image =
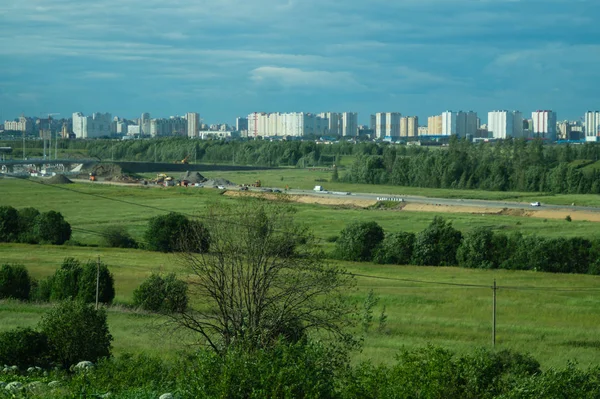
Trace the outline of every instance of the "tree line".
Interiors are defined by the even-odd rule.
[[[337,238],[333,256],[344,260],[404,265],[409,264],[425,266],[457,266],[471,268],[520,270],[528,270],[559,273],[600,274],[600,240],[589,240],[581,237],[565,238],[547,238],[536,236],[524,236],[520,233],[505,234],[493,231],[486,227],[479,227],[465,234],[459,231],[441,217],[436,216],[427,228],[416,234],[408,232],[385,233],[382,227],[375,222],[354,222],[345,227]]]
[[[600,169],[583,170],[583,167],[600,159],[600,146],[593,144],[556,146],[544,145],[541,140],[527,141],[523,139],[502,140],[492,144],[486,143],[475,144],[452,136],[447,149],[424,151],[412,156],[406,156],[397,147],[389,146],[385,147],[381,154],[359,156],[342,178],[345,182],[371,184],[387,184],[403,186],[456,189],[477,189],[495,191],[547,192],[577,194],[600,194]]]

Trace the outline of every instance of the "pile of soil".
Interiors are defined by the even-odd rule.
[[[237,186],[236,184],[226,179],[222,178],[213,178],[215,179],[210,179],[205,181],[204,184],[206,186]]]
[[[197,172],[193,172],[187,171],[187,172],[181,175],[179,179],[181,181],[188,181],[188,182],[193,184],[198,183],[202,183],[208,180],[204,177],[204,176]]]
[[[70,179],[65,176],[61,174],[57,174],[46,181],[47,184],[71,184],[73,183]]]
[[[137,183],[140,181],[137,179],[129,175],[123,174],[118,174],[120,175],[116,175],[105,178],[105,181],[119,182],[124,183]]]

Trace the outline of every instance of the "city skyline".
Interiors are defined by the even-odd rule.
[[[331,0],[258,0],[251,3],[235,0],[209,2],[181,0],[168,5],[157,0],[101,0],[83,5],[72,0],[4,0],[0,6],[0,119],[12,120],[23,114],[39,116],[49,112],[69,115],[76,110],[88,115],[98,111],[126,115],[180,115],[190,110],[200,113],[207,123],[222,121],[230,122],[251,112],[344,112],[358,112],[360,125],[369,124],[370,114],[383,111],[419,116],[420,122],[446,109],[474,111],[481,115],[496,109],[521,110],[525,115],[540,108],[558,111],[559,119],[580,120],[585,111],[600,109],[600,99],[593,83],[600,77],[600,45],[591,39],[600,35],[594,16],[600,14],[600,3],[591,0],[574,2],[562,0],[521,2],[517,1],[428,0],[396,2],[347,2],[342,5]]]

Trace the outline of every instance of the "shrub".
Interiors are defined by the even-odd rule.
[[[572,220],[571,216],[569,215],[568,214],[565,218],[565,219],[567,222],[571,222]]]
[[[0,206],[0,242],[12,242],[16,240],[18,236],[19,228],[18,217],[18,213],[16,209],[10,206]]]
[[[18,241],[22,243],[34,244],[38,243],[39,239],[35,233],[35,227],[37,218],[40,216],[40,212],[37,209],[30,207],[18,210],[18,214],[19,232]]]
[[[384,238],[384,230],[375,222],[354,222],[343,229],[336,243],[336,248],[335,252],[337,257],[344,260],[355,261],[368,261],[372,260],[373,254],[376,248]]]
[[[497,257],[494,248],[493,232],[489,228],[481,227],[474,230],[466,235],[457,251],[457,260],[460,267],[477,268],[489,269],[497,267]]]
[[[137,243],[128,232],[125,227],[121,226],[109,226],[104,230],[103,235],[103,242],[104,246],[108,247],[117,248],[135,248],[139,247]]]
[[[46,367],[48,364],[48,346],[47,337],[42,333],[29,328],[17,328],[15,330],[0,332],[0,364],[15,365],[22,369],[33,366]]]
[[[108,304],[112,303],[115,296],[114,279],[112,275],[108,269],[107,265],[101,262],[99,264],[91,259],[84,266],[79,277],[78,286],[77,298],[87,303],[94,303],[96,299],[96,294],[97,276],[98,278],[98,296],[99,302]]]
[[[29,299],[32,281],[26,268],[22,265],[16,265],[4,264],[0,269],[0,299],[7,298],[12,298],[20,300],[25,300]]]
[[[71,235],[71,227],[69,223],[65,221],[61,213],[53,211],[50,211],[45,213],[40,214],[36,219],[35,229],[34,230],[36,235],[42,243],[47,243],[55,245],[61,245],[70,239]]]
[[[95,362],[102,357],[110,357],[112,336],[109,332],[106,315],[104,309],[96,310],[90,305],[77,301],[64,301],[45,315],[40,323],[41,331],[48,337],[49,352],[51,359],[64,368],[85,360]]]
[[[40,302],[49,302],[51,298],[53,282],[53,276],[49,276],[48,278],[41,280],[37,281],[33,280],[32,283],[30,295],[30,300]]]
[[[196,235],[198,246],[197,251],[204,252],[208,250],[208,235],[202,235],[202,229],[203,225],[199,222],[192,223],[182,214],[172,212],[168,214],[155,217],[150,219],[148,227],[145,233],[144,238],[147,244],[147,249],[155,251],[166,252],[172,252],[177,251],[182,240],[182,235],[188,234],[192,234]]]
[[[457,250],[460,245],[462,238],[461,232],[453,228],[451,223],[446,222],[442,217],[436,216],[427,228],[418,234],[416,237],[413,254],[413,262],[417,265],[442,266],[452,266],[457,264],[456,257]]]
[[[138,287],[134,291],[133,295],[134,305],[148,311],[166,313],[180,312],[186,309],[188,300],[187,295],[187,284],[183,281],[177,280],[175,274],[171,273],[163,278],[157,274],[153,274]]]
[[[79,284],[81,273],[82,275],[83,269],[79,261],[73,258],[65,258],[60,268],[57,270],[52,278],[52,286],[50,299],[54,301],[59,300],[73,299],[77,298],[79,290]]]
[[[415,234],[406,232],[400,232],[398,233],[387,234],[384,239],[375,252],[374,262],[382,264],[392,264],[403,265],[410,264],[412,256],[415,238]]]

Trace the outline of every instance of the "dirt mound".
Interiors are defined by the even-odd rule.
[[[186,173],[182,174],[179,179],[179,180],[184,181],[184,180],[194,184],[197,183],[202,183],[206,181],[207,179],[202,175],[198,172],[194,172],[186,171]]]
[[[124,175],[121,167],[115,164],[108,163],[96,164],[92,169],[91,172],[95,173],[96,176],[101,177],[119,176]]]
[[[112,176],[105,178],[105,181],[117,182],[126,183],[137,183],[140,181],[137,179],[129,175],[123,174]]]
[[[226,179],[222,178],[213,178],[215,179],[210,179],[205,181],[204,184],[206,186],[237,186],[236,184]]]
[[[71,184],[73,183],[70,179],[65,176],[61,174],[57,174],[46,181],[47,184]]]

